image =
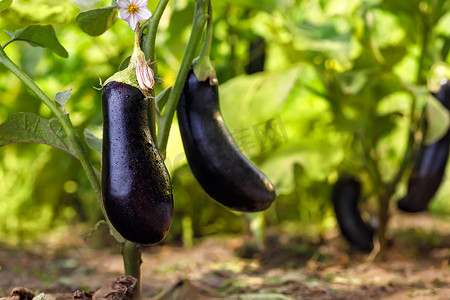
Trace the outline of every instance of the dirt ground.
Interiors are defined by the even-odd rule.
[[[385,262],[373,262],[373,254],[369,255],[354,250],[340,237],[337,231],[329,233],[321,243],[307,241],[300,235],[290,235],[279,230],[271,230],[267,233],[266,250],[262,252],[256,251],[248,236],[208,237],[198,242],[194,247],[186,248],[170,245],[160,245],[143,248],[142,267],[143,293],[147,298],[160,299],[371,299],[450,299],[450,222],[432,218],[427,214],[409,216],[399,215],[394,217],[391,224],[391,244]],[[89,240],[76,239],[70,243],[61,243],[60,247],[37,246],[30,250],[12,249],[0,245],[0,297],[9,295],[14,287],[25,287],[38,294],[42,292],[50,299],[71,299],[74,290],[94,291],[107,286],[123,274],[123,266],[118,245],[100,249],[90,245]]]

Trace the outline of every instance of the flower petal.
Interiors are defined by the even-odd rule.
[[[131,0],[118,0],[116,1],[118,5],[121,9],[128,9],[128,6],[131,5]]]
[[[137,67],[136,70],[136,74],[138,83],[141,89],[148,90],[148,86],[146,85],[145,78],[144,69],[143,71],[141,67]]]
[[[127,11],[129,10],[124,9],[120,9],[118,14],[119,18],[126,21],[130,16],[131,14]]]
[[[149,0],[134,0],[133,3],[140,8],[145,7],[143,6],[147,7],[148,1]]]
[[[135,14],[130,14],[130,16],[128,20],[126,20],[131,28],[131,29],[135,30],[136,26],[139,21],[137,17],[137,16],[136,12]]]
[[[141,89],[147,89],[143,81],[143,77],[141,68],[138,65],[136,68],[136,75],[138,83]]]
[[[144,21],[148,19],[152,16],[152,14],[149,9],[145,7],[138,10],[135,14],[139,20],[140,21]]]
[[[150,67],[146,65],[144,70],[144,75],[146,86],[147,86],[149,90],[153,88],[155,82],[154,79],[153,71]]]

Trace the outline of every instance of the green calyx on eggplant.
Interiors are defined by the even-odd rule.
[[[361,183],[353,177],[345,175],[341,177],[335,184],[332,191],[332,200],[336,218],[342,234],[348,242],[362,251],[368,252],[372,251],[374,247],[373,243],[373,239],[375,232],[374,228],[363,220],[358,209],[358,204],[361,192]]]
[[[138,89],[125,83],[112,81],[105,85],[102,94],[103,124],[102,177],[102,190],[104,207],[111,224],[126,239],[133,242],[143,244],[152,244],[161,241],[169,230],[173,217],[173,201],[171,181],[167,170],[150,133],[148,115],[150,100]]]
[[[221,114],[219,104],[218,86],[209,80],[199,81],[192,67],[188,75],[177,106],[177,114],[180,131],[187,160],[193,174],[204,190],[216,201],[233,210],[247,212],[261,211],[269,208],[276,196],[274,186],[264,174],[248,159],[242,154],[227,128]]]
[[[450,138],[450,130],[441,139],[429,145],[422,144],[419,149],[415,160],[413,168],[408,181],[408,188],[407,195],[400,199],[397,204],[399,209],[403,211],[413,213],[427,210],[429,203],[436,193],[440,186],[444,176],[449,154]],[[439,92],[432,94],[448,109],[450,109],[450,81],[444,81],[441,85]]]

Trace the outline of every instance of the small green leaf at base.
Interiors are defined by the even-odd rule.
[[[115,238],[118,243],[123,244],[126,242],[126,239],[122,237],[123,236],[119,234],[112,225],[109,226],[110,232],[110,234]]]
[[[13,143],[34,143],[45,144],[63,150],[67,152],[76,158],[78,158],[59,120],[55,119],[45,119],[33,113],[27,112],[21,112],[11,116],[6,122],[0,125],[0,146],[2,146]]]
[[[79,27],[86,33],[91,36],[98,36],[102,34],[112,26],[116,22],[117,18],[117,8],[114,6],[108,6],[86,11],[80,12],[76,18],[76,21]]]
[[[40,26],[42,25],[30,25],[17,30],[14,33],[13,40],[21,40],[27,42],[33,46],[37,46],[47,48],[51,50],[58,55],[66,59],[69,56],[67,51],[60,43],[57,38],[55,31],[52,25]]]
[[[7,9],[12,4],[12,0],[0,0],[0,11]]]
[[[55,98],[56,102],[60,104],[60,105],[64,107],[64,106],[70,98],[72,94],[71,93],[71,89],[60,92],[57,92],[55,96]]]
[[[450,116],[449,112],[437,99],[430,95],[425,99],[427,100],[426,107],[427,130],[424,142],[426,146],[429,145],[439,140],[448,132],[450,124]]]
[[[99,138],[95,136],[92,132],[87,129],[85,129],[84,134],[88,147],[93,150],[100,153],[102,152],[102,139]]]
[[[125,243],[126,240],[116,231],[110,223],[110,222],[105,220],[102,220],[98,221],[94,227],[95,228],[90,229],[83,237],[83,239],[86,239],[90,237],[96,232],[98,231],[101,226],[108,226],[109,228],[110,233],[117,241],[117,242],[122,244]]]

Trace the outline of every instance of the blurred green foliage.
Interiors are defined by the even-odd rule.
[[[398,169],[405,150],[411,119],[418,120],[424,104],[423,95],[429,70],[435,63],[448,61],[450,46],[450,0],[412,0],[407,2],[386,0],[364,1],[314,0],[213,0],[214,18],[214,32],[211,56],[220,84],[221,106],[225,121],[241,148],[268,176],[276,185],[279,196],[267,213],[268,225],[294,225],[307,234],[318,235],[335,224],[329,201],[330,188],[342,170],[357,174],[364,183],[364,198],[371,203],[376,195],[371,167],[367,162],[367,154],[376,162],[383,180],[389,180]],[[102,123],[100,93],[93,88],[116,71],[124,59],[131,54],[134,35],[126,23],[119,20],[105,33],[97,37],[89,37],[77,26],[75,18],[81,10],[111,5],[111,1],[92,1],[20,0],[0,13],[0,28],[11,32],[30,24],[54,24],[59,41],[69,51],[69,57],[64,59],[47,50],[19,42],[6,46],[6,52],[18,64],[52,97],[58,92],[71,89],[72,97],[65,106],[81,137],[86,128],[101,138]],[[0,147],[0,243],[22,243],[43,235],[58,227],[80,222],[94,224],[102,216],[98,205],[78,161],[63,151],[40,145],[19,145]],[[242,215],[230,212],[211,200],[198,186],[186,163],[176,121],[171,132],[166,163],[173,179],[175,210],[175,218],[167,241],[183,240],[189,245],[192,238],[215,233],[234,233],[248,230],[248,223]],[[173,0],[166,9],[157,36],[158,75],[165,83],[157,85],[157,93],[174,83],[189,33],[195,1]],[[0,66],[0,124],[18,111],[33,111],[46,118],[53,117],[48,109],[14,76]],[[244,73],[249,60],[249,43],[259,37],[267,41],[265,71],[250,75]],[[449,215],[450,182],[447,178],[431,206],[433,212]],[[100,155],[92,150],[89,154],[94,165],[100,169]],[[400,197],[405,191],[406,175],[395,193]],[[0,38],[1,45],[10,39],[5,32]],[[149,1],[149,8],[153,10],[157,2]]]

